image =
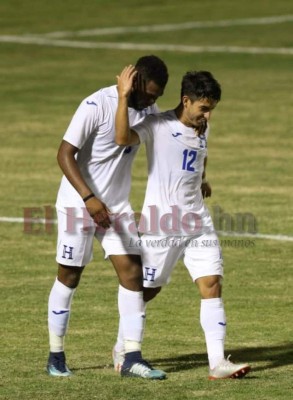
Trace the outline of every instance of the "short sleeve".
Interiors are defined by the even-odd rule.
[[[91,134],[97,129],[98,131],[100,114],[102,113],[102,103],[98,102],[96,98],[89,97],[82,101],[82,102],[76,111],[64,135],[63,139],[79,149],[81,149]]]
[[[141,143],[148,141],[153,139],[154,128],[154,124],[156,119],[156,115],[150,114],[145,117],[142,122],[139,123],[133,126],[131,129],[135,131],[138,135]]]

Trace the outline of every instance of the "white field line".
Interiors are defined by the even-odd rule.
[[[293,55],[293,47],[291,48],[250,47],[232,46],[192,46],[182,45],[160,44],[142,44],[132,43],[98,42],[99,43],[78,41],[49,39],[44,37],[28,36],[22,36],[2,35],[0,38],[0,42],[26,44],[30,44],[46,46],[74,48],[91,49],[117,49],[124,50],[157,51],[173,51],[193,53],[201,53],[205,52],[214,53],[234,53],[257,54]]]
[[[231,232],[218,231],[218,236],[238,237],[242,237],[256,239],[261,239],[281,241],[293,241],[293,236],[281,235],[262,234],[258,233],[252,234],[254,233]],[[0,222],[13,223],[25,223],[38,224],[36,223],[43,224],[52,224],[56,225],[58,220],[54,219],[48,220],[41,218],[27,218],[7,217],[0,217]]]
[[[1,222],[14,223],[30,223],[34,224],[38,223],[43,224],[57,224],[57,219],[53,219],[35,218],[31,218],[13,217],[0,217],[0,224]]]
[[[75,31],[53,32],[42,35],[43,36],[58,38],[73,36],[98,36],[115,34],[134,33],[142,33],[176,31],[183,30],[207,28],[228,27],[235,26],[258,25],[278,24],[293,21],[293,15],[285,15],[281,16],[277,16],[254,18],[237,19],[213,21],[197,21],[174,24],[148,25],[146,26],[134,26],[103,28]]]
[[[134,33],[157,32],[176,31],[190,29],[253,25],[260,25],[275,24],[293,21],[293,15],[284,15],[282,16],[276,16],[256,18],[250,18],[229,20],[209,21],[198,21],[175,24],[154,25],[130,27],[116,27],[64,32],[52,32],[40,35],[36,34],[30,34],[17,36],[9,35],[4,35],[0,36],[0,42],[27,44],[32,44],[46,46],[92,49],[111,49],[151,51],[176,51],[194,53],[212,52],[215,53],[237,53],[260,54],[274,54],[293,55],[293,48],[274,48],[227,46],[191,46],[181,45],[159,44],[117,43],[110,42],[102,43],[72,41],[70,40],[53,40],[57,38],[72,37],[97,36],[124,33]]]
[[[283,241],[293,241],[293,236],[282,235],[262,234],[258,233],[252,234],[254,233],[229,232],[219,231],[217,232],[219,236],[239,237],[253,238],[270,240]]]

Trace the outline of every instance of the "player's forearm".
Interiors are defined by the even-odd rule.
[[[119,96],[117,112],[116,111],[115,126],[115,140],[116,144],[121,145],[129,145],[131,137],[130,134],[129,120],[128,113],[128,104],[127,97],[125,96]]]
[[[206,180],[206,173],[207,161],[207,157],[205,157],[204,162],[204,167],[202,175],[202,180]]]
[[[82,198],[84,198],[89,195],[92,191],[89,187],[84,180],[82,176],[79,168],[74,156],[78,149],[77,149],[66,141],[63,141],[60,146],[57,157],[58,163],[62,171],[66,177]]]

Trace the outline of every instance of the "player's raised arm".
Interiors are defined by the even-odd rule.
[[[128,107],[128,99],[133,89],[134,79],[137,74],[134,66],[130,65],[127,67],[125,67],[119,76],[117,76],[118,103],[115,122],[115,141],[118,145],[123,146],[138,144],[140,143],[139,137],[136,132],[131,130],[129,126]]]

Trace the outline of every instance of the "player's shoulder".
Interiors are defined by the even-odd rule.
[[[117,86],[116,85],[112,85],[112,86],[105,87],[100,89],[100,90],[95,93],[99,96],[101,96],[107,98],[112,98],[117,100],[118,98]]]
[[[95,113],[100,112],[107,112],[107,110],[112,109],[113,105],[113,101],[117,103],[117,91],[114,85],[113,87],[108,87],[102,88],[84,98],[81,104],[86,111],[87,112]]]
[[[161,114],[161,118],[169,121],[176,120],[177,118],[175,113],[173,109],[172,110],[168,110],[160,113]]]
[[[163,124],[164,123],[168,123],[176,120],[176,118],[175,114],[173,110],[168,110],[156,114],[152,114],[154,121],[155,119],[157,123]]]
[[[89,103],[94,103],[97,105],[107,98],[113,98],[117,100],[117,92],[116,87],[114,84],[113,86],[102,88],[98,90],[87,96],[84,100],[84,102]]]
[[[172,121],[173,117],[172,112],[166,111],[163,112],[161,112],[147,115],[142,122],[142,125],[150,127],[149,128],[149,130],[154,131],[152,132],[157,131],[161,129],[165,129],[166,125],[169,125],[170,121]]]
[[[173,110],[166,110],[168,111],[163,111],[156,113],[152,113],[147,116],[155,120],[173,120],[175,115]]]

